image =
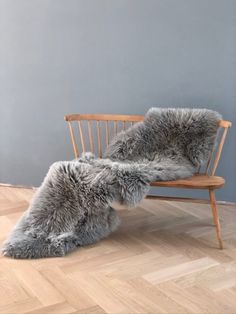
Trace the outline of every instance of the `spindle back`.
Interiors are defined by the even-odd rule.
[[[130,126],[138,122],[143,121],[144,116],[140,115],[123,115],[101,114],[71,114],[64,117],[68,124],[72,143],[75,157],[76,158],[80,157],[80,152],[90,151],[102,159],[103,153],[113,137],[122,130],[126,130]],[[223,132],[218,132],[219,139],[215,140],[218,144],[212,150],[206,165],[204,165],[204,170],[200,164],[197,173],[202,173],[214,175],[219,162],[228,129],[231,125],[231,122],[223,120],[218,121],[219,129],[223,129]],[[77,124],[77,131],[74,127],[74,124]],[[79,135],[79,141],[77,140]],[[78,133],[78,136],[75,134]]]

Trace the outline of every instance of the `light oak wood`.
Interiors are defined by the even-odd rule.
[[[210,167],[213,156],[213,152],[214,150],[212,149],[209,155],[208,160],[206,166],[205,175],[209,175],[208,174],[210,170]],[[201,166],[200,164],[197,172],[198,173],[199,173],[201,168]],[[214,175],[212,172],[211,175]],[[214,144],[215,146],[215,143]]]
[[[72,143],[74,152],[75,158],[78,158],[79,156],[79,152],[75,137],[74,131],[72,126],[70,122],[67,124],[69,125],[69,129]]]
[[[221,187],[224,186],[225,182],[224,178],[216,176],[211,176],[198,174],[186,179],[181,179],[173,181],[160,181],[151,183],[151,186],[168,187],[176,188],[205,189],[213,188],[216,189]]]
[[[110,145],[109,144],[109,128],[108,121],[104,122],[106,123],[105,128],[106,126],[106,146]]]
[[[101,142],[100,127],[100,121],[98,120],[96,121],[97,131],[98,147],[98,155],[101,159],[102,155],[102,151]]]
[[[126,121],[122,121],[122,129],[125,130],[126,128]]]
[[[218,213],[218,211],[216,207],[215,193],[213,189],[209,189],[210,200],[213,216],[214,222],[215,222],[217,238],[218,240],[220,249],[223,249],[223,245],[221,233],[221,228]]]
[[[90,145],[90,149],[93,154],[94,152],[94,145],[92,133],[91,126],[91,122],[89,119],[87,122],[88,132]]]
[[[224,120],[220,120],[218,124],[219,124],[219,127],[226,128],[230,128],[232,126],[232,122]]]
[[[144,117],[145,116],[139,115],[122,115],[104,114],[69,114],[71,115],[67,115],[64,117],[65,121],[70,121],[87,120],[91,120],[110,121],[132,121],[134,122],[143,121]]]
[[[205,169],[202,174],[201,171],[202,165],[200,164],[197,169],[196,175],[190,178],[173,181],[159,182],[155,182],[151,183],[151,186],[158,187],[197,189],[208,189],[210,194],[210,200],[212,208],[216,208],[216,204],[213,200],[213,196],[214,190],[223,187],[225,183],[224,178],[215,176],[215,172],[219,163],[228,129],[231,127],[232,123],[221,119],[218,123],[219,128],[223,128],[224,130],[217,149],[215,159],[213,160],[214,146],[210,154]],[[96,121],[97,131],[97,135],[98,155],[101,159],[103,153],[101,141],[101,136],[100,121],[105,121],[106,146],[108,146],[110,140],[108,122],[111,121],[114,123],[114,129],[113,136],[117,134],[118,130],[118,122],[122,122],[122,130],[125,130],[128,122],[132,125],[143,120],[145,116],[133,115],[120,115],[98,114],[72,114],[64,117],[69,124],[70,131],[74,152],[76,159],[78,156],[78,150],[71,125],[71,121],[78,121],[79,125],[81,143],[83,152],[85,152],[85,145],[80,124],[80,121],[85,120],[89,122]],[[218,242],[219,240],[219,247],[222,248],[222,240],[221,235],[218,231],[220,226],[216,223]],[[217,210],[213,210],[213,219],[219,221]],[[89,133],[89,139],[91,136]],[[213,164],[211,169],[212,162]]]
[[[84,138],[81,124],[81,122],[79,119],[78,123],[80,138],[82,147],[82,151],[85,152],[86,150]]]
[[[228,129],[229,128],[225,127],[223,133],[221,140],[218,147],[215,159],[213,165],[211,173],[212,176],[214,176],[215,172],[219,162],[221,155],[223,147],[226,137]]]
[[[118,128],[117,121],[114,121],[114,135],[117,135]]]
[[[186,313],[204,314],[209,313],[235,313],[236,305],[236,278],[235,274],[236,256],[236,205],[229,206],[217,205],[220,213],[225,212],[221,223],[224,234],[225,250],[219,250],[215,248],[214,231],[211,221],[211,213],[206,204],[172,202],[146,199],[137,207],[132,209],[128,208],[117,209],[122,222],[118,230],[107,238],[93,245],[81,248],[62,258],[53,258],[34,260],[14,260],[0,255],[0,313],[9,314],[29,313],[36,314],[50,313],[54,314],[65,313],[95,314],[108,313],[138,313],[142,314],[155,313],[163,314]],[[27,208],[35,191],[30,189],[7,187],[0,187],[0,242],[4,241],[19,218]]]

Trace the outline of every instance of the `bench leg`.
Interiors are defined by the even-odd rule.
[[[219,248],[222,249],[223,249],[223,244],[221,234],[221,228],[218,213],[216,206],[215,194],[214,190],[209,189],[210,202],[212,210],[213,217],[216,228],[216,230],[217,237],[219,244]]]

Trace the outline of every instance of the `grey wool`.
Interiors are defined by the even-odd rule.
[[[84,154],[81,158],[71,161],[65,161],[55,162],[50,168],[42,184],[35,194],[29,207],[18,222],[3,246],[2,253],[13,258],[35,258],[63,256],[78,247],[94,243],[107,236],[119,226],[119,219],[116,212],[112,207],[113,201],[132,207],[136,205],[147,195],[151,181],[159,181],[174,180],[192,176],[200,164],[204,164],[207,160],[214,144],[218,128],[218,121],[222,117],[216,112],[204,109],[172,109],[151,108],[147,113],[143,122],[137,123],[125,131],[120,132],[112,141],[106,151],[104,159],[99,159],[90,153]]]

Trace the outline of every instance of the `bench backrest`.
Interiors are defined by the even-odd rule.
[[[143,121],[144,116],[138,115],[123,115],[101,114],[71,114],[64,117],[68,124],[75,157],[75,159],[79,157],[81,152],[91,151],[101,158],[102,158],[104,152],[112,137],[116,135],[119,131],[124,130],[135,123]],[[212,151],[206,164],[203,170],[200,164],[197,172],[214,175],[220,159],[228,128],[231,127],[231,122],[223,120],[219,120],[219,127],[223,131],[218,133],[219,139],[217,139],[218,147],[213,147]],[[73,127],[77,124],[76,128]]]

